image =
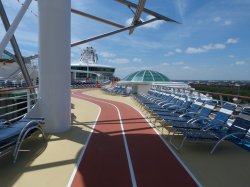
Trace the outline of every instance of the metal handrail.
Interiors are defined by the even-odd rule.
[[[0,116],[0,118],[3,118],[8,121],[13,122],[21,118],[26,115],[35,104],[36,103],[38,99],[37,94],[30,92],[33,88],[34,89],[38,87],[25,87],[21,88],[16,88],[0,89],[0,97],[1,95],[3,96],[0,100],[3,104],[1,104],[0,111],[1,111]],[[22,90],[25,92],[20,95],[8,97],[4,95],[7,94],[15,93],[15,91],[19,91]]]
[[[6,113],[2,115],[0,115],[0,118],[7,116],[11,114],[13,114],[17,112],[19,112],[28,108],[27,105],[26,107],[13,111]]]
[[[250,101],[250,97],[249,96],[245,96],[230,94],[221,93],[217,92],[209,92],[205,91],[195,90],[192,88],[187,88],[175,87],[160,85],[155,85],[152,87],[161,88],[165,88],[177,90],[187,91],[193,93],[191,92],[195,92],[199,94],[207,94],[213,96],[219,96],[220,98],[224,96],[224,97],[228,97],[240,99],[248,101]]]
[[[16,106],[20,104],[23,104],[27,102],[28,101],[23,101],[21,102],[20,102],[8,105],[0,107],[0,109],[2,109]]]
[[[18,99],[22,98],[26,96],[26,94],[24,94],[22,95],[10,97],[4,97],[0,99],[0,101],[9,100]]]
[[[4,88],[0,89],[0,94],[3,93],[9,93],[14,91],[25,90],[31,90],[39,87],[37,86],[33,86],[29,87],[25,87],[11,88]]]
[[[197,91],[196,89],[196,91],[201,93],[206,94],[217,96],[221,96],[234,97],[240,99],[242,99],[250,101],[250,97],[249,96],[245,96],[230,94],[228,94],[216,92],[212,92],[202,91]]]

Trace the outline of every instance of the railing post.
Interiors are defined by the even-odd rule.
[[[222,95],[219,95],[220,100],[220,104],[223,105],[224,104],[223,97]]]
[[[198,93],[198,98],[201,99],[201,93],[200,92],[196,92]]]
[[[26,94],[27,92],[27,114],[30,110],[31,108],[31,100],[30,96],[31,94],[29,89],[28,88]]]

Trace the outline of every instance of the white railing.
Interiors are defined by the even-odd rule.
[[[13,122],[25,116],[31,109],[35,104],[37,102],[38,98],[36,93],[32,93],[31,90],[35,87],[27,87],[25,88],[3,89],[0,90],[0,119],[3,120],[8,120],[9,122]]]
[[[221,93],[213,92],[202,91],[196,90],[192,88],[188,88],[174,87],[159,85],[155,85],[151,87],[153,89],[161,91],[171,90],[173,92],[180,92],[190,94],[192,95],[193,94],[197,95],[198,98],[207,97],[209,98],[210,97],[219,101],[221,105],[225,102],[232,102],[238,104],[238,106],[241,106],[241,104],[243,108],[246,103],[248,107],[250,102],[250,97],[230,94]]]

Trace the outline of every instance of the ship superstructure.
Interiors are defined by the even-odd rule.
[[[110,80],[113,78],[115,70],[115,67],[108,66],[106,65],[98,64],[98,56],[95,49],[92,47],[87,47],[83,50],[82,51],[81,56],[78,64],[71,64],[71,80],[101,80]]]

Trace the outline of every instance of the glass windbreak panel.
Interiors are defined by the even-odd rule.
[[[133,80],[134,81],[142,81],[144,73],[144,71],[139,72],[141,73],[136,74]]]
[[[143,81],[153,81],[153,78],[150,72],[148,71],[146,71],[144,75]]]

